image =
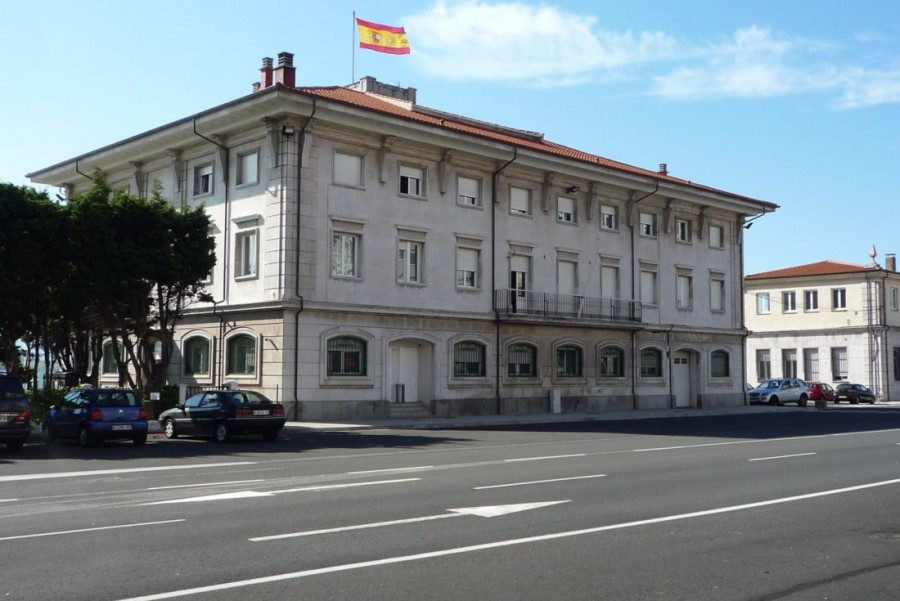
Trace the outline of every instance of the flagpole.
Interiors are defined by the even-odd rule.
[[[352,64],[351,73],[351,84],[355,82],[355,58],[356,36],[356,14],[354,9],[352,16],[352,24],[351,47],[351,53],[352,57],[351,66]]]

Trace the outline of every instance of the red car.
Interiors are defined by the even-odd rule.
[[[812,401],[823,399],[827,402],[835,402],[835,389],[829,384],[821,382],[807,382],[809,390],[809,400]]]

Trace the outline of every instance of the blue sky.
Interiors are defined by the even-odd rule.
[[[552,141],[652,170],[666,162],[671,175],[781,205],[779,212],[758,219],[746,237],[746,274],[828,259],[867,264],[872,243],[883,266],[885,253],[900,251],[900,3],[871,0],[833,2],[762,0],[724,5],[718,0],[649,1],[558,0],[554,2],[358,0],[321,2],[174,0],[88,1],[0,0],[5,28],[0,41],[0,135],[0,181],[29,184],[25,174],[250,93],[263,57],[294,52],[299,85],[344,85],[365,75],[417,89],[419,104],[541,133]],[[352,11],[363,19],[405,27],[413,51],[406,57],[353,49]]]

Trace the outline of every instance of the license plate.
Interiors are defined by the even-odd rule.
[[[0,421],[10,421],[18,417],[19,413],[0,413]]]
[[[132,429],[132,426],[129,424],[120,425],[122,424],[118,425],[114,425],[110,428],[114,431],[127,431]]]
[[[271,414],[269,410],[253,410],[252,414],[256,416],[257,415],[267,415]]]

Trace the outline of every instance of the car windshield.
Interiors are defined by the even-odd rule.
[[[96,405],[102,407],[131,407],[138,406],[137,396],[132,391],[101,391],[97,393]]]
[[[21,381],[16,378],[4,378],[0,378],[0,399],[7,399],[20,398],[24,396]]]
[[[767,380],[760,383],[759,388],[779,388],[781,384],[781,380]]]
[[[271,401],[262,395],[254,392],[244,391],[230,394],[232,404],[237,405],[255,404],[266,403],[270,403]]]

